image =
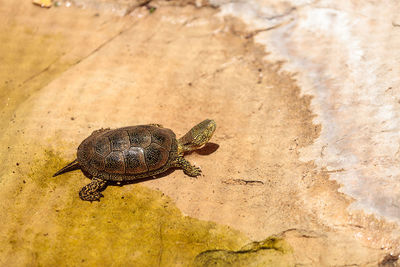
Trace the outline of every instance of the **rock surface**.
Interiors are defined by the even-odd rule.
[[[232,261],[238,251],[252,252],[240,259],[256,265],[277,262],[319,266],[396,264],[399,247],[398,173],[397,94],[399,78],[396,4],[392,2],[360,4],[344,1],[291,2],[271,1],[182,1],[140,3],[121,0],[116,13],[109,12],[106,1],[96,1],[105,9],[87,5],[86,9],[63,6],[46,10],[6,0],[0,9],[3,31],[0,49],[7,66],[1,68],[1,115],[0,155],[4,166],[0,171],[0,221],[4,226],[0,231],[2,241],[0,263],[22,265],[30,262],[39,265],[59,264],[66,252],[61,241],[68,236],[66,245],[76,247],[63,264],[97,264],[95,255],[101,255],[102,262],[142,264],[156,254],[161,264],[187,265],[204,254]],[[149,123],[160,123],[182,135],[196,123],[206,118],[217,121],[217,131],[212,141],[220,146],[214,151],[200,151],[187,157],[202,168],[204,176],[190,180],[179,169],[160,179],[108,189],[101,203],[82,203],[76,193],[89,181],[79,171],[55,178],[49,177],[65,162],[74,158],[78,144],[95,129]],[[249,241],[269,240],[271,234],[285,241],[285,250],[264,251],[248,247]],[[175,205],[184,214],[196,219],[186,220],[174,207],[168,220],[166,233],[146,222],[161,220],[164,205]],[[137,235],[144,234],[151,243],[139,246],[126,229]],[[181,224],[192,230],[189,237],[175,233],[182,233]],[[85,244],[92,234],[96,236],[87,252]],[[122,257],[127,250],[136,251],[130,258]],[[155,216],[143,212],[130,214],[143,207]],[[105,240],[113,240],[105,255]],[[105,220],[116,217],[110,229]],[[84,218],[99,213],[99,220]],[[168,196],[168,201],[160,197],[159,191]],[[227,229],[212,223],[226,225],[236,230]],[[218,244],[219,235],[228,237]],[[197,219],[214,222],[198,223]],[[81,5],[94,1],[80,1]],[[54,242],[59,246],[45,245]]]

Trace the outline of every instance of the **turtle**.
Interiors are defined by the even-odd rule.
[[[80,198],[85,201],[99,201],[103,195],[101,192],[111,183],[116,183],[120,185],[135,180],[143,178],[150,177],[160,174],[173,167],[182,168],[185,174],[191,177],[198,177],[201,173],[201,169],[193,165],[184,158],[184,153],[198,149],[204,146],[211,138],[216,128],[216,124],[214,120],[206,119],[195,126],[181,138],[177,139],[175,133],[171,130],[159,124],[154,124],[131,126],[114,129],[109,128],[96,130],[88,137],[82,141],[77,150],[77,158],[73,161],[55,173],[53,177],[57,176],[66,172],[80,169],[87,177],[91,178],[91,182],[87,185],[83,187],[79,193]]]

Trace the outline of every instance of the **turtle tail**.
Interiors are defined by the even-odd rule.
[[[67,172],[75,170],[80,169],[80,166],[76,158],[75,160],[70,163],[55,173],[53,176],[54,177]]]

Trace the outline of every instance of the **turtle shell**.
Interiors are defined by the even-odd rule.
[[[81,167],[82,171],[100,179],[115,181],[127,181],[150,176],[160,173],[168,169],[172,160],[176,159],[177,151],[177,144],[176,135],[169,129],[159,127],[151,125],[143,125],[120,128],[112,130],[108,129],[103,129],[95,131],[79,145],[77,155],[77,160]]]

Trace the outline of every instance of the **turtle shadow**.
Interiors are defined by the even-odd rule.
[[[169,175],[179,168],[171,168],[166,171],[162,173],[149,177],[139,178],[134,180],[128,181],[119,181],[121,182],[113,181],[109,181],[107,182],[108,186],[122,186],[127,185],[136,184],[148,181],[153,180],[159,179]]]
[[[192,151],[185,153],[187,155],[191,155],[189,154],[195,153],[201,155],[209,155],[213,153],[217,150],[218,150],[220,146],[219,145],[215,143],[209,142],[210,143],[206,143],[202,148]]]
[[[175,168],[173,167],[164,172],[153,176],[135,179],[136,180],[126,181],[107,181],[107,186],[121,186],[133,184],[136,184],[144,182],[151,180],[159,179],[169,175],[179,168]],[[93,176],[88,173],[81,170],[84,176],[89,179],[93,179]],[[104,189],[100,190],[100,192],[105,190],[107,188],[105,187]]]

